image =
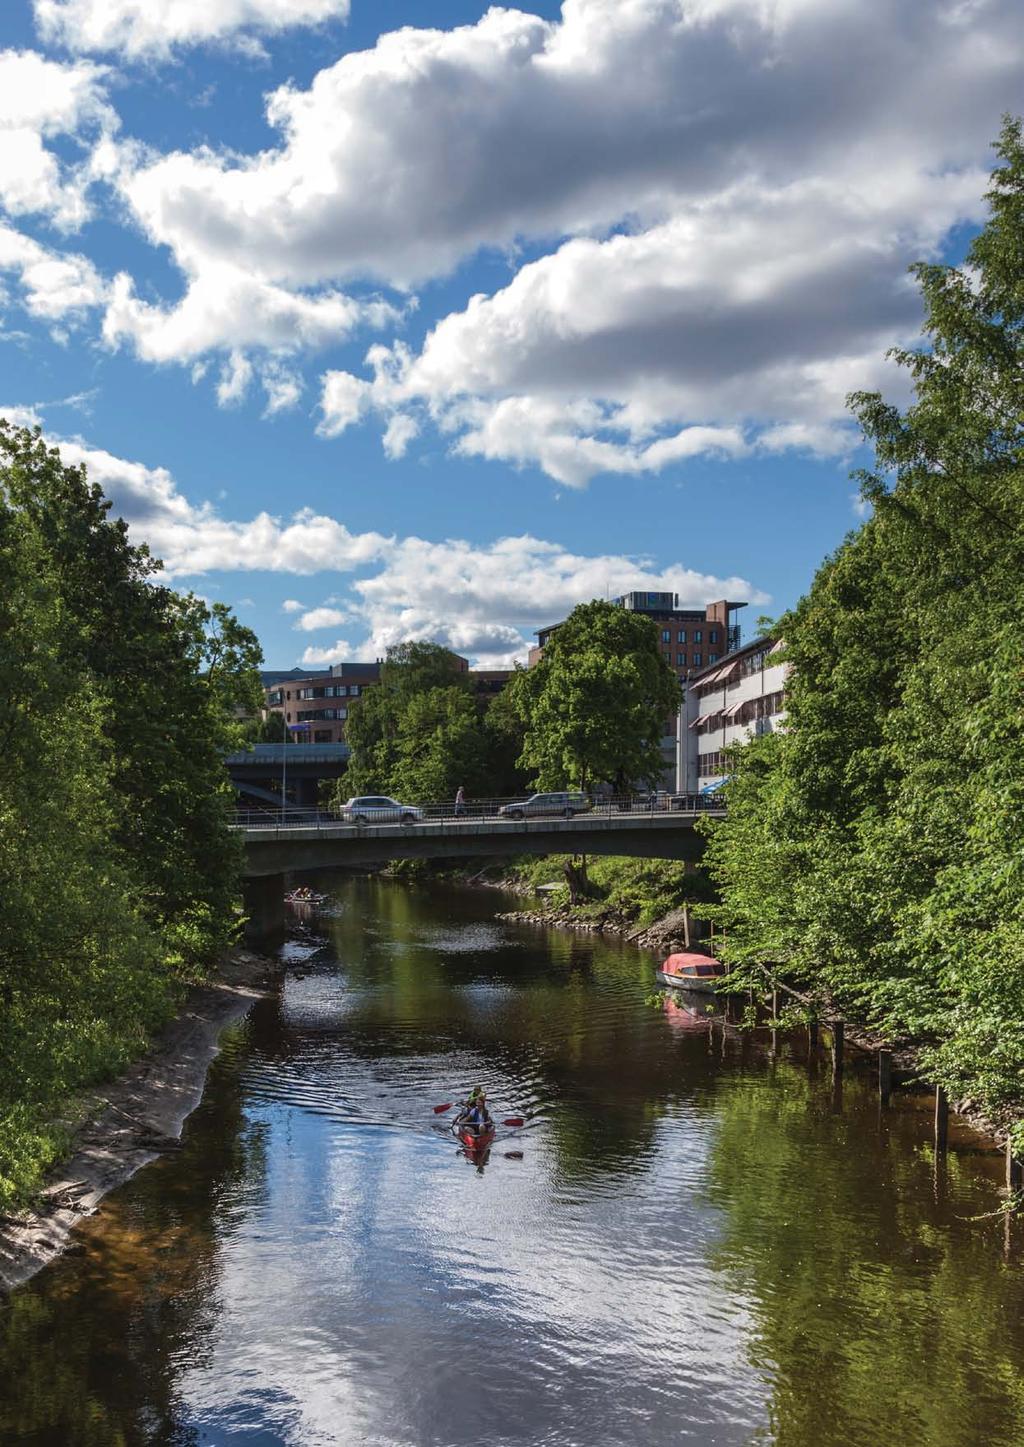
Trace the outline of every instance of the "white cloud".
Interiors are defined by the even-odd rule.
[[[356,651],[347,641],[338,639],[333,646],[321,647],[309,646],[304,651],[301,658],[301,663],[325,668],[337,663],[348,660],[352,660]]]
[[[166,57],[174,48],[230,39],[244,33],[275,33],[294,26],[315,25],[331,20],[348,18],[349,0],[140,0],[49,0],[33,0],[38,29],[45,39],[77,51],[120,51],[130,58],[145,56]]]
[[[294,626],[299,631],[315,631],[323,628],[336,627],[347,621],[349,615],[344,611],[330,607],[322,606],[303,613]]]
[[[485,666],[500,667],[525,656],[532,630],[563,617],[578,603],[635,589],[674,592],[683,608],[722,598],[766,604],[770,599],[744,579],[705,574],[679,564],[664,566],[619,554],[584,555],[531,535],[500,539],[490,544],[389,537],[374,532],[353,533],[338,520],[303,510],[284,522],[264,512],[244,521],[224,519],[211,504],[191,504],[165,469],[123,459],[78,440],[55,440],[67,462],[82,463],[111,500],[114,514],[126,518],[133,540],[148,543],[171,577],[195,577],[211,571],[269,571],[306,575],[324,572],[354,574],[342,607],[305,608],[297,599],[285,599],[281,610],[297,614],[300,632],[347,623],[361,626],[366,636],[360,645],[339,639],[331,648],[307,648],[302,662],[324,664],[346,657],[375,658],[403,639],[435,639]],[[21,408],[24,421],[36,417],[32,409]]]
[[[182,300],[167,308],[140,300],[129,275],[119,272],[112,285],[111,298],[104,318],[103,335],[110,346],[129,340],[142,359],[157,362],[187,362],[212,349],[257,347],[287,352],[302,348],[315,348],[345,340],[358,325],[378,326],[399,320],[398,310],[381,300],[357,301],[333,289],[311,294],[293,292],[260,279],[236,263],[219,263],[205,267],[199,276],[190,278]]]
[[[302,377],[293,369],[276,360],[270,360],[261,368],[260,378],[267,400],[263,416],[270,417],[296,406],[302,395],[304,384]]]
[[[267,118],[281,139],[253,156],[206,149],[157,157],[125,151],[117,184],[148,239],[167,248],[189,283],[184,300],[167,312],[119,294],[108,327],[154,360],[195,354],[204,347],[312,345],[351,326],[322,319],[325,308],[362,305],[329,289],[371,279],[402,288],[446,272],[484,246],[513,250],[523,240],[555,249],[436,325],[418,355],[374,349],[367,378],[332,370],[324,377],[320,431],[331,438],[375,411],[383,417],[385,451],[399,457],[428,422],[448,433],[456,450],[541,467],[566,485],[580,485],[597,472],[649,472],[702,452],[725,457],[791,446],[836,455],[848,445],[840,425],[846,392],[882,376],[878,358],[892,342],[916,335],[920,312],[904,270],[915,256],[934,254],[953,226],[980,218],[989,142],[1024,84],[1024,39],[1018,0],[993,0],[967,10],[955,0],[628,0],[566,0],[557,21],[499,7],[454,30],[406,27],[320,71],[305,90],[289,83],[268,97]],[[218,305],[240,256],[246,259],[238,304]],[[313,311],[295,327],[299,296]],[[361,312],[351,324],[385,321]]]
[[[29,314],[44,321],[73,320],[89,310],[102,304],[106,294],[105,284],[90,261],[82,255],[54,251],[0,221],[0,272],[9,272],[20,284],[22,305]]]
[[[223,407],[237,405],[244,399],[252,377],[252,365],[240,351],[234,349],[222,369],[217,387],[217,404]]]
[[[47,142],[64,135],[94,138],[112,132],[117,121],[103,94],[105,71],[89,62],[62,64],[29,51],[0,50],[0,204],[9,214],[42,213],[63,229],[80,225],[90,214],[85,192],[93,173],[87,156],[78,161],[63,159]]]

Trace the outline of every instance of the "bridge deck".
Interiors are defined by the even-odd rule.
[[[238,826],[244,836],[247,860],[246,873],[251,877],[322,868],[354,866],[403,858],[466,858],[526,854],[581,853],[695,860],[703,850],[703,839],[693,828],[699,817],[724,817],[724,810],[704,808],[693,812],[624,812],[519,820],[491,818],[430,820],[409,824],[389,823],[365,824],[343,823],[330,815],[283,824],[271,817],[266,824],[247,823]]]

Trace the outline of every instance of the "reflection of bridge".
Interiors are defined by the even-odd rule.
[[[334,816],[296,812],[283,822],[272,814],[240,816],[238,827],[245,840],[246,903],[254,937],[273,935],[283,928],[284,874],[306,873],[325,868],[363,867],[399,859],[464,859],[556,854],[592,854],[694,861],[703,853],[704,840],[694,827],[700,817],[722,817],[722,807],[698,807],[695,799],[694,807],[671,810],[646,808],[597,810],[567,818],[510,819],[497,817],[428,819],[414,823],[347,823]]]

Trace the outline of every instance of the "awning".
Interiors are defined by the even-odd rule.
[[[773,645],[769,651],[769,656],[776,654],[784,649],[785,645],[785,641],[780,639],[775,643]]]
[[[713,711],[699,716],[689,724],[689,728],[697,728],[707,723],[716,718],[723,712],[720,708]]]
[[[729,706],[722,711],[722,717],[725,719],[730,719],[736,716],[743,708],[746,701],[745,700]]]

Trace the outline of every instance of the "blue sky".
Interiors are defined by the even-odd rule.
[[[863,457],[842,406],[848,390],[876,386],[905,401],[905,382],[884,359],[889,345],[916,339],[920,313],[906,266],[920,256],[957,258],[984,214],[982,196],[1001,113],[1022,111],[1024,34],[1017,0],[576,0],[518,10],[357,0],[9,0],[0,20],[0,414],[40,423],[71,460],[83,460],[179,585],[230,603],[260,635],[269,667],[375,656],[401,637],[435,637],[488,666],[520,656],[532,630],[589,597],[639,586],[672,588],[690,605],[725,595],[752,600],[747,617],[788,607],[857,518],[848,473]]]

